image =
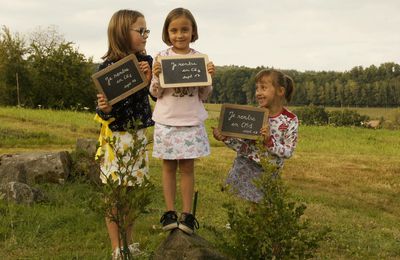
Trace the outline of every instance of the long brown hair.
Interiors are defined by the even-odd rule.
[[[170,41],[168,32],[168,28],[171,21],[179,17],[183,16],[190,20],[192,24],[192,35],[191,42],[195,42],[198,38],[198,34],[197,25],[194,17],[191,12],[187,9],[183,8],[176,8],[171,11],[170,11],[165,20],[162,33],[162,40],[169,46],[173,45]]]
[[[290,102],[293,95],[294,87],[294,82],[292,78],[282,72],[278,70],[272,69],[265,69],[258,72],[255,77],[255,81],[258,82],[265,76],[267,76],[271,77],[273,85],[275,88],[279,87],[283,87],[285,90],[285,98],[287,102]]]
[[[138,11],[123,9],[125,10],[120,10],[114,13],[109,22],[108,29],[108,50],[106,54],[101,58],[113,61],[121,59],[128,55],[134,53],[131,47],[130,28],[131,25],[136,22],[139,17],[144,17],[144,15]]]

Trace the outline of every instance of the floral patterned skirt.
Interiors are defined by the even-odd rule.
[[[139,150],[139,156],[135,164],[133,165],[126,171],[122,168],[118,169],[117,157],[114,151],[118,151],[122,153],[132,146],[134,140],[133,136],[129,132],[121,131],[112,132],[112,138],[115,137],[116,138],[115,149],[108,149],[105,147],[101,147],[104,155],[100,163],[100,178],[103,183],[107,183],[107,179],[111,177],[113,181],[118,181],[120,186],[121,183],[126,184],[130,186],[134,185],[130,182],[126,183],[127,180],[123,181],[125,175],[130,175],[136,178],[138,184],[142,183],[144,176],[148,177],[148,155],[145,149],[145,145],[143,145],[143,149]],[[138,139],[143,140],[144,144],[147,144],[147,141],[145,133],[146,131],[145,129],[141,129],[137,131]],[[132,159],[129,152],[123,155],[122,159],[125,163]],[[143,168],[143,159],[145,163]]]
[[[169,160],[192,159],[210,155],[210,149],[208,137],[204,125],[192,126],[169,126],[156,123],[154,129],[153,157]]]
[[[237,156],[234,161],[233,165],[230,171],[226,180],[226,184],[231,192],[242,198],[253,202],[257,202],[261,200],[263,195],[259,189],[253,184],[253,181],[261,176],[264,172],[262,166],[258,163],[244,156]]]

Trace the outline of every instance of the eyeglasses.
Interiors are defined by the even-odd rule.
[[[150,31],[149,29],[144,28],[140,28],[138,29],[129,29],[136,32],[137,32],[143,37],[145,37],[145,35],[149,35]]]

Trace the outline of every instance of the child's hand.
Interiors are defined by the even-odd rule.
[[[105,113],[110,113],[112,109],[112,108],[111,104],[110,106],[107,99],[104,94],[97,94],[97,102],[99,109]]]
[[[227,137],[221,134],[221,133],[218,128],[212,127],[213,133],[214,138],[219,141],[224,141]]]
[[[210,77],[213,77],[215,73],[215,67],[213,63],[211,62],[210,61],[207,65],[207,69],[208,73],[212,76]]]
[[[159,75],[161,72],[161,63],[157,61],[156,61],[153,66],[153,74],[154,76],[159,77]]]
[[[140,70],[144,73],[146,78],[148,82],[150,82],[152,77],[152,72],[148,63],[149,62],[143,61],[141,62],[139,62],[139,66]]]
[[[263,126],[260,130],[260,134],[263,136],[264,142],[265,144],[268,140],[270,135],[269,130],[269,125],[267,125]]]

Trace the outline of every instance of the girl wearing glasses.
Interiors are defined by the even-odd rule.
[[[97,95],[97,107],[95,120],[101,123],[103,128],[109,128],[112,132],[111,138],[116,138],[117,142],[115,145],[120,149],[133,145],[133,136],[127,130],[135,127],[135,122],[140,122],[137,133],[138,137],[146,143],[145,128],[155,125],[152,119],[152,113],[148,97],[149,93],[148,88],[144,88],[139,91],[125,98],[112,106],[110,106],[106,97],[102,94]],[[104,62],[99,66],[99,70],[103,69],[117,61],[131,54],[135,54],[139,62],[139,66],[149,83],[152,77],[151,69],[152,61],[152,57],[146,54],[145,47],[149,32],[146,26],[146,22],[143,14],[137,11],[131,10],[119,10],[111,18],[108,28],[108,52],[103,56]],[[115,173],[118,168],[118,163],[114,151],[100,147],[99,153],[103,153],[103,157],[100,163],[101,173],[101,179],[103,183],[107,183],[107,180],[118,181],[119,185],[131,185],[116,177]],[[113,259],[119,259],[120,255],[120,249],[119,232],[117,224],[106,216],[106,223],[110,239],[113,252]],[[137,165],[134,165],[131,175],[137,178],[139,184],[148,173],[148,167],[147,163],[148,159],[147,153],[143,151],[142,155],[146,163],[145,168],[141,167],[142,160],[138,160]],[[137,242],[128,245],[132,255],[136,255],[140,253]],[[132,226],[130,223],[127,233],[127,240],[131,241]],[[129,161],[129,153],[122,159]]]
[[[195,227],[198,228],[198,223],[194,216],[190,213],[194,187],[194,159],[210,154],[210,149],[207,135],[204,125],[204,121],[208,116],[203,104],[212,90],[212,86],[200,87],[170,88],[161,89],[158,78],[161,71],[161,62],[155,62],[153,68],[153,77],[150,87],[151,94],[157,98],[153,116],[155,122],[154,136],[153,157],[163,159],[162,170],[163,189],[166,206],[166,210],[160,221],[164,230],[171,230],[178,228],[191,235]],[[190,47],[190,43],[195,42],[198,38],[197,25],[193,16],[189,10],[182,8],[176,8],[167,15],[163,29],[162,39],[170,47],[158,53],[157,56],[191,55],[200,53]],[[180,177],[182,201],[182,212],[179,219],[175,210],[176,174],[179,167],[181,176]],[[211,62],[207,64],[208,73],[214,75],[215,69]]]

